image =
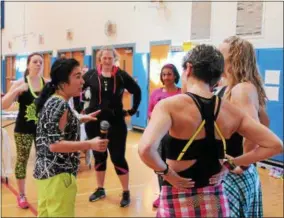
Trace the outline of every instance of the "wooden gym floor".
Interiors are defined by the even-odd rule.
[[[154,217],[156,213],[152,206],[152,202],[158,195],[158,184],[156,176],[153,172],[142,163],[138,155],[137,148],[137,144],[140,138],[141,133],[129,131],[127,142],[126,156],[129,164],[130,172],[130,187],[132,203],[128,208],[120,208],[119,203],[121,196],[121,186],[113,168],[112,163],[108,160],[108,167],[105,185],[107,197],[99,201],[90,203],[88,200],[89,196],[96,188],[94,169],[89,169],[85,164],[84,158],[82,158],[81,168],[77,178],[78,192],[76,202],[76,217]],[[37,205],[37,192],[34,179],[32,175],[33,171],[33,165],[35,158],[35,151],[33,147],[28,164],[26,187],[27,197],[32,207],[25,210],[18,208],[16,200],[17,188],[13,174],[9,179],[9,185],[1,184],[1,213],[2,217],[35,217]],[[264,213],[264,217],[283,217],[283,180],[270,177],[267,170],[259,169],[263,191]],[[13,135],[14,124],[6,129],[10,136],[11,141],[13,166],[14,166],[16,156]]]

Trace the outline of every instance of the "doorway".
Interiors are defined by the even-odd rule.
[[[51,62],[52,52],[44,52],[46,53],[42,53],[43,59],[43,76],[44,78],[49,80],[50,78]]]
[[[84,61],[85,51],[83,50],[79,50],[75,51],[58,51],[58,57],[73,58],[77,60],[80,64],[80,67],[83,68],[84,66]]]
[[[9,90],[12,84],[10,83],[15,80],[16,80],[16,56],[8,56],[4,59],[6,59],[5,64],[6,62],[6,90],[3,90],[3,92],[7,93]]]

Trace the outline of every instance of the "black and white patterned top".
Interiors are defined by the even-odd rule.
[[[34,177],[37,179],[46,179],[52,177],[61,173],[69,173],[75,176],[77,175],[79,165],[80,161],[78,152],[66,153],[59,153],[50,151],[50,145],[56,142],[61,140],[72,141],[78,141],[80,138],[80,124],[78,119],[75,115],[66,101],[58,96],[51,96],[46,102],[39,116],[36,134],[36,159],[34,173]],[[60,119],[66,110],[68,110],[68,114],[67,123],[63,133],[59,128],[59,123]]]

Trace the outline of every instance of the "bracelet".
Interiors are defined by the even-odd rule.
[[[165,163],[166,165],[166,169],[162,171],[153,171],[158,175],[166,175],[168,173],[169,169],[169,167],[167,163]]]
[[[250,166],[251,165],[247,166],[239,166],[243,171],[247,170]]]
[[[236,167],[237,166],[233,163],[232,159],[225,159],[223,163],[223,164],[226,168],[230,170],[234,170]]]

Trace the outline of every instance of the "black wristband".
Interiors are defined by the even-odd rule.
[[[239,166],[243,171],[247,170],[250,166],[251,165],[247,166]]]
[[[226,159],[223,163],[223,164],[226,168],[230,170],[234,170],[236,167],[236,166],[230,159]]]
[[[131,109],[127,111],[130,116],[134,115],[136,112],[136,110],[132,109]]]
[[[153,171],[158,175],[166,175],[168,173],[169,169],[169,167],[167,163],[165,163],[166,165],[166,169],[163,171]]]

